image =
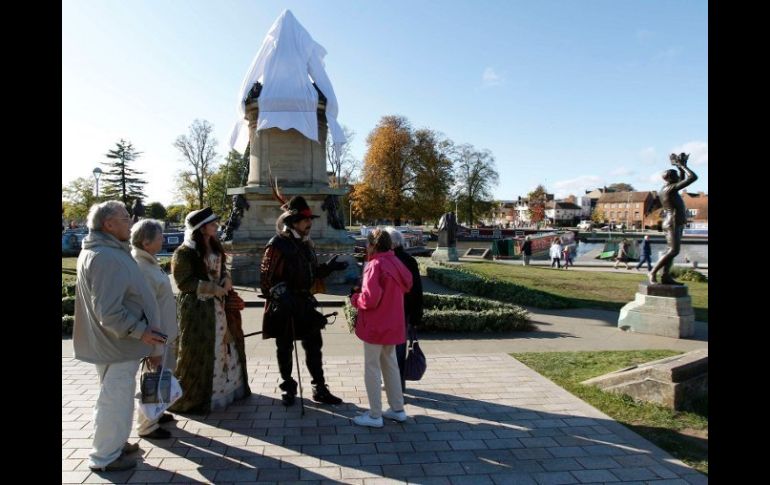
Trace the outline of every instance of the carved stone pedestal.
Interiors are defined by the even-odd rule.
[[[457,252],[456,247],[452,246],[453,247],[438,247],[432,252],[431,259],[435,261],[459,261]]]
[[[636,399],[659,404],[677,410],[693,409],[701,399],[708,399],[708,349],[701,349],[682,354],[630,367],[581,382],[586,385],[594,385],[605,391],[629,395]]]
[[[273,128],[257,131],[259,108],[258,97],[262,86],[256,83],[246,102],[246,118],[249,122],[250,157],[247,186],[228,189],[228,195],[242,194],[251,207],[244,212],[240,227],[234,231],[232,240],[225,243],[225,249],[231,256],[227,262],[235,285],[255,285],[259,283],[260,265],[266,244],[276,233],[275,221],[281,215],[280,204],[272,195],[271,183],[277,179],[281,194],[288,200],[294,195],[303,195],[313,213],[321,217],[314,220],[310,235],[314,243],[319,263],[327,262],[333,254],[340,254],[337,261],[350,263],[345,271],[336,271],[324,280],[326,284],[355,283],[360,276],[360,270],[353,256],[355,240],[349,236],[344,228],[336,229],[330,225],[328,213],[321,208],[327,196],[341,196],[347,193],[347,188],[330,188],[326,168],[326,147],[327,125],[325,111],[327,99],[320,94],[317,110],[318,142],[309,139],[294,129],[285,130]]]
[[[276,233],[275,221],[282,212],[269,187],[247,187],[227,190],[229,194],[242,194],[251,206],[245,211],[240,227],[234,232],[232,241],[228,241],[224,245],[231,258],[228,263],[235,285],[255,285],[259,283],[259,267],[266,244]],[[326,196],[343,194],[345,190],[320,186],[307,188],[289,187],[282,189],[282,194],[288,199],[295,195],[302,195],[306,200],[313,213],[322,216],[314,220],[310,236],[314,244],[319,263],[327,262],[333,254],[339,254],[337,261],[345,261],[349,263],[347,270],[334,272],[324,280],[328,284],[354,283],[360,275],[360,271],[353,256],[355,242],[345,231],[332,228],[327,222],[327,214],[320,209]]]
[[[678,338],[692,337],[695,331],[693,307],[686,286],[659,284],[651,284],[645,282],[640,284],[634,301],[628,303],[621,310],[617,326],[622,330]]]

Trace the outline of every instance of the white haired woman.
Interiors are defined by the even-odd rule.
[[[413,284],[410,290],[404,294],[405,330],[407,336],[412,334],[421,325],[423,312],[423,289],[418,264],[414,257],[413,257],[404,250],[404,239],[402,234],[395,227],[389,226],[384,229],[390,235],[395,256],[407,267],[412,275]],[[396,354],[400,375],[402,392],[405,392],[405,374],[406,340],[396,346]]]
[[[163,246],[163,227],[161,222],[153,219],[143,219],[132,226],[130,239],[132,256],[136,261],[142,273],[152,290],[156,298],[160,312],[160,331],[167,335],[165,360],[161,362],[161,366],[174,372],[176,365],[176,341],[178,334],[178,325],[176,317],[176,302],[168,276],[161,268],[156,258]],[[140,412],[138,416],[137,431],[140,437],[154,439],[164,439],[172,436],[169,431],[159,427],[159,423],[165,423],[175,420],[171,414],[165,413],[153,420],[148,419]]]

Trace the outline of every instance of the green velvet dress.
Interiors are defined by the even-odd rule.
[[[183,389],[183,396],[169,409],[173,412],[204,414],[210,411],[222,409],[235,400],[250,395],[247,379],[244,338],[237,338],[229,331],[222,300],[214,296],[214,291],[226,271],[223,259],[214,253],[204,262],[195,250],[184,245],[176,250],[172,259],[172,272],[179,291],[177,303],[180,332],[178,341],[176,374]]]

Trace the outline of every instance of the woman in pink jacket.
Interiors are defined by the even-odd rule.
[[[354,423],[362,426],[383,427],[383,417],[400,422],[406,421],[400,377],[396,356],[395,346],[405,341],[404,296],[412,287],[412,275],[405,265],[397,258],[391,248],[391,239],[388,233],[381,229],[374,229],[367,238],[367,254],[369,258],[364,271],[361,291],[351,295],[351,304],[359,310],[355,328],[356,335],[364,342],[365,370],[365,383],[370,407],[369,411],[353,418]],[[390,408],[382,412],[380,375],[383,376],[387,398]]]

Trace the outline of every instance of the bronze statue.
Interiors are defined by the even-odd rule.
[[[662,269],[661,284],[682,285],[671,277],[670,272],[675,256],[679,255],[684,227],[686,223],[686,210],[684,202],[679,194],[680,190],[692,184],[699,177],[685,165],[690,155],[683,153],[678,155],[670,154],[670,160],[672,165],[676,166],[678,170],[669,169],[662,173],[662,177],[666,184],[659,192],[659,198],[665,213],[665,217],[662,225],[666,234],[667,250],[648,274],[649,281],[652,285],[657,282],[656,274]]]
[[[440,218],[438,226],[439,234],[438,246],[447,247],[456,247],[456,233],[457,227],[456,218],[454,212],[447,212]]]
[[[250,206],[247,200],[240,194],[232,196],[232,201],[233,207],[229,216],[224,226],[221,237],[221,242],[232,240],[234,231],[237,230],[241,223],[242,218],[244,214],[244,210],[248,210]]]
[[[336,195],[328,195],[325,199],[321,207],[321,209],[327,213],[327,224],[328,224],[335,229],[345,229],[341,208],[339,202],[339,197]]]
[[[135,224],[137,222],[145,216],[145,208],[142,203],[140,198],[135,198],[134,201],[131,211],[132,216],[132,220]]]

